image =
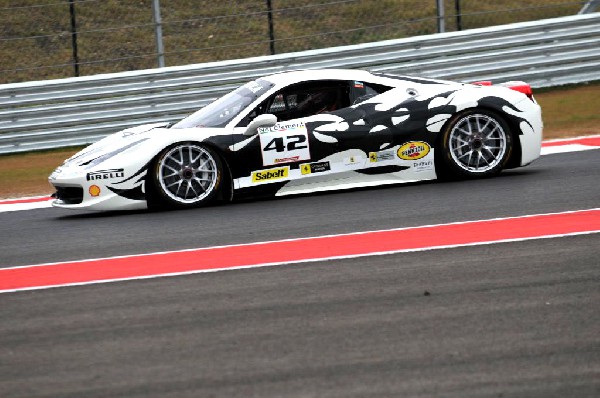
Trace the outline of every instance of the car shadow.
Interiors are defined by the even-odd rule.
[[[298,194],[283,196],[265,196],[237,198],[229,202],[221,201],[209,204],[201,207],[186,209],[169,208],[165,209],[118,210],[110,211],[79,211],[75,214],[66,214],[58,216],[57,219],[61,220],[94,219],[103,219],[115,217],[121,218],[131,216],[163,214],[171,214],[172,212],[187,211],[210,209],[221,209],[234,208],[238,205],[244,206],[245,205],[259,203],[269,203],[275,201],[297,200],[302,198],[311,197],[320,197],[334,195],[342,195],[355,192],[391,190],[400,188],[432,186],[437,184],[446,186],[454,184],[459,185],[466,183],[491,181],[508,178],[519,179],[543,173],[541,169],[519,169],[506,170],[496,176],[470,179],[432,180],[419,181],[385,185],[372,187],[358,187],[335,191],[328,191]]]

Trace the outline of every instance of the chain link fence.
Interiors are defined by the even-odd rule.
[[[588,1],[548,0],[247,0],[22,0],[18,1],[0,0],[0,84],[153,68],[158,66],[157,41],[156,31],[160,25],[164,65],[171,66],[265,55],[400,38],[446,31],[460,30],[577,14]]]

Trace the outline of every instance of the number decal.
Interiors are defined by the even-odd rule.
[[[301,145],[306,142],[306,136],[300,135],[291,135],[293,136],[281,137],[277,137],[272,139],[263,149],[263,151],[269,151],[274,150],[278,152],[284,152],[286,149],[290,151],[307,148],[307,144]],[[286,147],[285,140],[288,140]]]
[[[301,145],[301,144],[306,142],[307,139],[305,135],[294,135],[286,137],[291,141],[287,143],[287,147],[288,151],[299,149],[307,148],[307,144]]]
[[[263,149],[264,152],[274,150],[278,152],[282,152],[285,151],[284,138],[282,137],[276,137],[267,144]]]
[[[287,163],[298,162],[311,159],[309,146],[308,131],[304,123],[298,122],[289,122],[280,124],[268,128],[258,128],[258,134],[260,138],[261,152],[263,160],[263,166],[279,165]]]

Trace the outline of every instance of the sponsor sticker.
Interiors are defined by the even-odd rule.
[[[352,165],[356,164],[361,163],[363,159],[362,156],[358,155],[354,156],[352,156],[344,158],[344,164],[347,165]]]
[[[100,195],[101,190],[99,186],[95,185],[91,185],[89,188],[89,193],[92,197],[96,197]]]
[[[405,160],[416,160],[424,158],[431,150],[430,146],[426,143],[421,141],[414,141],[403,144],[398,150],[397,153],[398,157]]]
[[[87,173],[86,178],[87,181],[102,180],[116,178],[120,178],[124,177],[124,169],[120,168],[121,169],[115,169],[101,170],[93,172]]]
[[[393,150],[384,150],[386,151],[374,152],[370,152],[369,155],[369,160],[371,163],[384,161],[388,160],[392,160],[395,158],[395,154]]]
[[[281,158],[277,158],[275,159],[275,163],[283,163],[296,162],[299,160],[299,156],[293,156],[295,157]]]
[[[417,172],[422,172],[432,170],[434,165],[432,160],[422,160],[420,161],[416,161],[412,166],[414,171]]]
[[[314,173],[318,173],[327,171],[331,170],[330,166],[330,162],[326,161],[325,162],[307,163],[303,164],[300,166],[301,174],[306,175]]]
[[[272,133],[293,132],[302,131],[306,131],[306,127],[304,122],[294,122],[290,123],[278,123],[271,127],[260,127],[257,129],[259,134]]]
[[[296,162],[310,159],[307,128],[303,122],[293,122],[291,123],[279,123],[272,127],[263,127],[258,129],[260,140],[262,157],[264,166],[275,165],[283,163]]]
[[[267,170],[255,171],[252,174],[252,182],[255,183],[263,182],[267,181],[287,178],[289,174],[289,167],[283,167],[277,168]]]

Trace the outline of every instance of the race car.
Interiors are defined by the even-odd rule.
[[[271,195],[279,196],[447,178],[475,178],[496,175],[503,169],[525,166],[540,156],[543,123],[540,106],[536,103],[530,86],[522,82],[509,82],[497,85],[486,82],[470,84],[431,79],[373,73],[367,71],[322,69],[284,72],[263,77],[245,84],[178,122],[149,124],[123,130],[94,143],[68,159],[50,175],[49,181],[55,188],[53,206],[70,209],[115,210],[181,208],[202,206],[218,200],[226,201],[248,196]]]

